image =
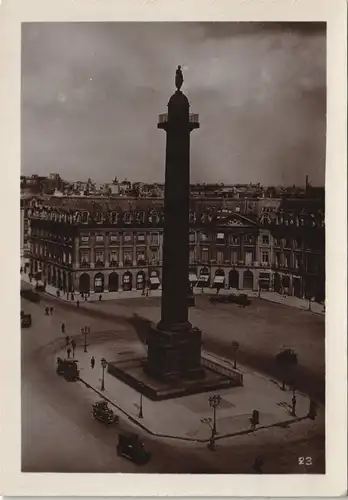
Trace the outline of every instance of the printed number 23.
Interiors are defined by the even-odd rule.
[[[299,457],[298,460],[299,465],[311,466],[312,464],[312,458],[310,457]]]

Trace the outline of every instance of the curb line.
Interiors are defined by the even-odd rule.
[[[199,443],[209,443],[211,439],[199,439],[176,436],[159,433],[154,432],[141,423],[136,419],[130,415],[113,401],[111,400],[102,393],[80,377],[79,380],[81,382],[88,388],[92,390],[115,407],[125,415],[132,423],[136,425],[149,434],[156,437],[185,441]],[[215,436],[215,441],[227,438],[254,433],[260,430],[267,429],[274,427],[284,427],[303,420],[307,420],[308,416],[298,417],[284,421],[278,422],[274,424],[260,426],[255,429],[247,429],[233,433]]]

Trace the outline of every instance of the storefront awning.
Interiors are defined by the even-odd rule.
[[[214,284],[216,283],[223,284],[225,280],[225,277],[223,276],[218,276],[220,275],[214,277]]]
[[[192,273],[190,273],[189,276],[189,281],[192,282],[197,282],[198,280],[197,275]]]
[[[200,275],[199,278],[199,282],[203,282],[205,283],[209,281],[209,275]]]
[[[158,277],[150,277],[150,283],[153,284],[160,284],[160,281]]]

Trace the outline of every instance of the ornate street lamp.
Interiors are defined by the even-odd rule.
[[[214,396],[209,397],[209,404],[210,406],[213,410],[213,424],[212,431],[214,438],[217,433],[216,428],[216,408],[220,405],[221,401],[221,396],[219,395],[212,395]]]
[[[89,327],[85,326],[87,327],[81,328],[81,332],[83,336],[84,334],[84,352],[87,353],[87,336],[90,331]]]
[[[104,380],[105,368],[107,367],[108,363],[105,358],[103,358],[101,359],[102,373],[102,379],[101,390],[104,391],[105,389]]]

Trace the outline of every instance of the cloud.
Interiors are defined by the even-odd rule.
[[[191,150],[191,181],[196,182],[261,182],[265,184],[302,183],[306,172],[314,183],[324,183],[326,116],[326,73],[325,28],[322,24],[296,23],[227,23],[30,23],[22,26],[22,169],[25,174],[56,172],[69,179],[83,179],[89,176],[100,182],[112,179],[116,175],[134,180],[161,181],[164,177],[165,133],[157,129],[157,114],[165,112],[168,100],[174,89],[175,68],[180,63],[184,69],[184,91],[189,97],[192,112],[200,113],[201,129],[192,133]]]

